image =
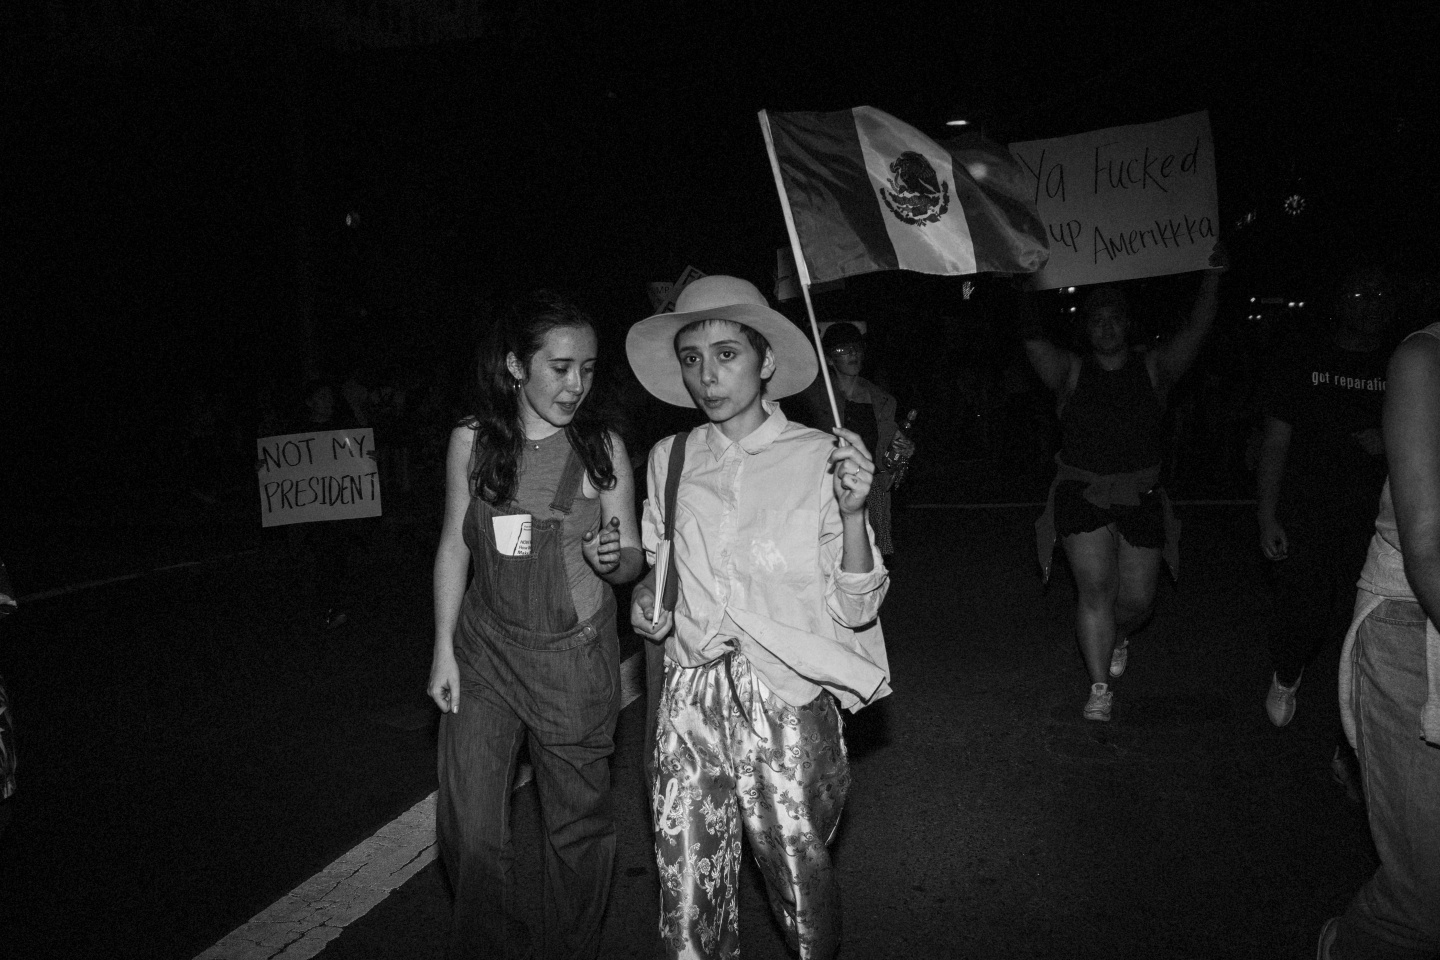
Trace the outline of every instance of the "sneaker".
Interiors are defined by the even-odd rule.
[[[1278,681],[1278,675],[1272,673],[1272,681],[1265,699],[1265,707],[1270,720],[1277,727],[1285,727],[1292,719],[1296,708],[1295,699],[1296,690],[1300,684],[1300,677],[1296,679],[1293,685],[1287,687]]]
[[[1338,917],[1330,917],[1322,926],[1318,939],[1316,956],[1317,960],[1331,960],[1331,949],[1335,941],[1338,931]]]
[[[1128,640],[1113,648],[1109,672],[1110,676],[1117,678],[1124,674],[1128,660]]]
[[[1083,712],[1084,718],[1088,720],[1099,721],[1110,721],[1113,694],[1106,683],[1093,683],[1089,698]]]

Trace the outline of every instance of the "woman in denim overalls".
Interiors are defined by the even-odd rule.
[[[516,907],[509,825],[511,789],[522,739],[529,745],[546,835],[542,928],[536,952],[544,958],[596,958],[615,854],[609,767],[620,700],[618,641],[612,584],[629,582],[642,568],[630,464],[622,441],[584,401],[590,390],[596,355],[596,336],[588,316],[555,295],[541,292],[520,301],[497,322],[479,360],[477,407],[451,434],[447,463],[447,502],[435,567],[436,635],[428,693],[442,710],[438,749],[437,840],[455,898],[449,956],[501,958],[531,955],[531,944]],[[496,517],[530,514],[529,551],[512,539],[497,542]]]

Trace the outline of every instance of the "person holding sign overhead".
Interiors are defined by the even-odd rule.
[[[1178,567],[1178,528],[1160,483],[1161,423],[1168,392],[1188,370],[1213,322],[1217,307],[1219,275],[1227,265],[1223,249],[1217,244],[1186,325],[1165,344],[1144,352],[1132,348],[1127,300],[1116,287],[1093,289],[1084,301],[1084,332],[1090,348],[1081,355],[1054,345],[1043,337],[1032,317],[1022,337],[1027,355],[1042,382],[1055,392],[1063,439],[1047,507],[1036,525],[1040,564],[1047,582],[1056,538],[1062,542],[1077,584],[1076,630],[1091,684],[1083,715],[1088,720],[1109,721],[1113,697],[1109,681],[1122,675],[1127,665],[1129,636],[1149,622],[1162,552],[1173,573]]]
[[[532,948],[514,904],[509,800],[522,741],[529,745],[546,837],[543,922],[534,953],[545,958],[596,958],[614,865],[615,833],[610,806],[610,764],[620,703],[619,650],[613,585],[630,581],[642,570],[630,462],[620,437],[589,398],[598,351],[594,327],[586,313],[552,293],[540,291],[520,300],[497,321],[479,357],[475,408],[451,433],[446,468],[446,509],[434,566],[435,642],[427,693],[442,711],[438,747],[437,841],[455,898],[448,956],[498,958],[528,955]]]

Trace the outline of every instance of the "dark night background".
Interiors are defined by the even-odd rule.
[[[513,291],[539,282],[573,291],[598,317],[611,368],[623,368],[618,334],[649,311],[644,282],[674,279],[687,264],[769,282],[784,231],[755,115],[759,109],[837,109],[870,103],[940,138],[944,120],[963,114],[1001,143],[1209,110],[1214,131],[1222,218],[1235,264],[1217,337],[1246,320],[1242,295],[1306,297],[1338,266],[1372,254],[1428,276],[1436,217],[1433,6],[1251,3],[904,5],[633,3],[350,0],[8,4],[0,15],[9,245],[0,350],[8,508],[57,509],[116,487],[166,483],[177,462],[192,389],[214,390],[238,451],[252,440],[260,402],[288,403],[308,362],[450,391],[461,380],[485,313]],[[822,313],[867,318],[885,329],[893,382],[903,385],[939,314],[954,314],[959,280],[896,274],[860,278],[821,300]],[[1186,288],[1181,277],[1151,284],[1157,303]],[[1283,209],[1293,194],[1306,200],[1298,216]],[[971,337],[962,322],[945,336]]]
[[[486,318],[513,293],[540,283],[568,290],[598,318],[605,380],[633,398],[630,447],[642,454],[668,422],[636,389],[623,357],[623,330],[652,311],[645,286],[695,268],[745,275],[767,291],[785,233],[756,112],[875,106],[940,139],[959,115],[1003,143],[1211,112],[1223,234],[1232,259],[1215,328],[1195,369],[1172,395],[1171,488],[1179,501],[1210,500],[1186,516],[1186,587],[1166,590],[1164,628],[1132,665],[1120,722],[1101,735],[1081,724],[1068,588],[1040,592],[1030,523],[1053,473],[1054,404],[1023,360],[1005,282],[912,274],[870,274],[816,299],[821,318],[869,321],[870,356],[904,406],[919,407],[918,452],[896,505],[1010,503],[1006,510],[896,510],[905,541],[886,611],[899,695],[846,727],[862,788],[847,809],[847,924],[852,943],[895,941],[857,956],[930,956],[979,944],[987,955],[1078,956],[1309,956],[1315,932],[1376,866],[1363,813],[1331,780],[1337,651],[1310,675],[1297,722],[1281,734],[1262,718],[1264,596],[1245,451],[1258,422],[1253,385],[1279,334],[1322,330],[1325,283],[1360,260],[1388,264],[1410,290],[1396,335],[1436,318],[1437,5],[1244,2],[906,4],[513,0],[24,0],[0,4],[0,225],[10,253],[0,259],[0,550],[22,603],[0,632],[0,667],[15,705],[22,768],[0,859],[0,957],[191,957],[282,897],[434,789],[433,709],[422,693],[431,643],[431,562],[443,496],[437,461]],[[253,467],[257,432],[281,432],[309,368],[407,389],[412,489],[384,486],[384,514],[355,555],[357,603],[344,630],[325,630],[313,613],[295,527],[261,530]],[[609,936],[643,948],[654,934],[653,858],[640,786],[641,712],[624,714],[616,762],[623,862]],[[432,867],[326,948],[334,959],[439,954],[448,900]],[[1195,275],[1127,284],[1146,334],[1163,334],[1190,303]],[[783,950],[752,898],[746,935]],[[1051,334],[1067,336],[1065,295],[1049,294]]]

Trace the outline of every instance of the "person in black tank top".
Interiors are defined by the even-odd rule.
[[[1191,365],[1213,321],[1217,306],[1219,277],[1226,263],[1219,244],[1204,275],[1188,323],[1168,342],[1150,351],[1135,351],[1129,342],[1130,322],[1125,296],[1113,287],[1098,287],[1084,301],[1085,329],[1089,350],[1081,355],[1048,342],[1033,323],[1022,334],[1028,358],[1042,381],[1055,392],[1063,439],[1047,509],[1035,526],[1042,570],[1047,580],[1056,538],[1062,542],[1077,584],[1076,632],[1090,680],[1090,694],[1083,714],[1088,720],[1109,721],[1112,702],[1111,679],[1125,672],[1129,637],[1150,620],[1162,554],[1174,571],[1178,564],[1175,541],[1178,531],[1160,483],[1161,425],[1167,393]]]

